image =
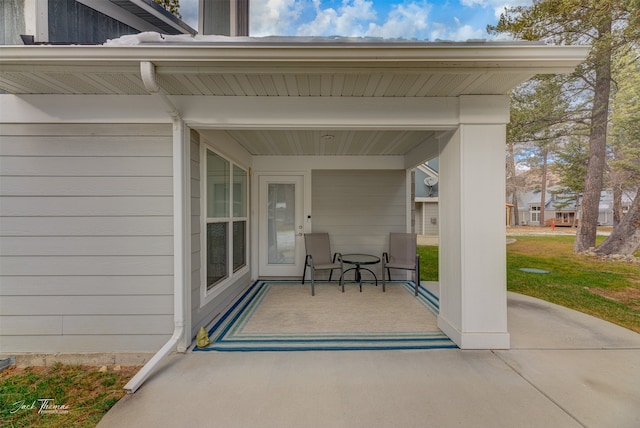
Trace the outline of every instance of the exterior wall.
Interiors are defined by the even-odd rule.
[[[423,235],[424,233],[423,214],[423,210],[424,204],[420,202],[417,202],[413,205],[415,205],[415,217],[416,221],[415,228],[415,233],[419,235]]]
[[[438,235],[439,231],[438,206],[438,202],[418,202],[416,205],[420,207],[420,216],[416,215],[417,223],[419,222],[420,230],[419,234],[426,235]],[[435,223],[432,222],[432,219],[435,219]]]
[[[199,18],[200,22],[201,34],[208,35],[249,36],[249,0],[200,0],[200,14]]]
[[[393,232],[403,232],[407,231],[406,170],[312,170],[312,194],[313,232],[328,232],[331,239],[332,251],[344,253],[365,253],[381,256],[383,252],[388,250],[388,233]],[[380,265],[374,265],[372,269],[381,278]],[[325,272],[318,272],[319,276]]]
[[[438,184],[436,184],[430,189],[424,182],[425,178],[430,176],[417,168],[415,169],[416,173],[415,178],[416,186],[415,184],[416,193],[416,197],[420,198],[429,197],[438,197]]]
[[[49,0],[48,17],[49,42],[101,44],[107,40],[130,34],[137,34],[139,31],[121,22],[103,14],[74,0]]]
[[[600,210],[598,218],[598,225],[607,226],[612,226],[613,224],[613,211],[611,210]]]
[[[19,34],[25,34],[24,0],[3,0],[0,4],[0,45],[12,45],[23,44]]]
[[[207,35],[211,34],[216,35],[230,35],[231,28],[230,18],[231,8],[231,4],[230,0],[215,1],[207,0],[202,0],[200,8],[202,34]]]
[[[155,351],[166,342],[173,329],[172,133],[170,125],[109,124],[59,125],[3,125],[0,132],[0,283],[0,340],[3,352],[140,352]]]

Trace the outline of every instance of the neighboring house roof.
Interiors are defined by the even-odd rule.
[[[567,199],[572,197],[572,195],[564,194],[553,194],[554,188],[550,188],[545,194],[545,210],[564,211],[576,211],[575,200]],[[541,196],[540,191],[528,191],[519,197],[519,211],[529,211],[531,206],[539,206],[541,201]],[[602,212],[613,209],[613,191],[610,189],[606,189],[601,192],[599,210]],[[631,204],[632,200],[629,195],[623,194],[622,199],[622,205],[627,206]]]
[[[571,200],[571,195],[554,193],[554,187],[545,191],[545,210],[562,211],[576,211],[575,201]],[[521,196],[519,206],[519,211],[528,211],[531,206],[540,206],[541,200],[541,192],[536,190],[532,191],[529,191]]]

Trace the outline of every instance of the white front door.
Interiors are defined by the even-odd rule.
[[[259,276],[301,276],[304,263],[303,206],[303,189],[304,181],[302,175],[260,175],[259,180]]]

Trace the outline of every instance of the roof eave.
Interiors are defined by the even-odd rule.
[[[0,46],[0,65],[62,63],[68,66],[101,63],[121,64],[151,61],[158,65],[163,63],[182,64],[259,63],[263,65],[304,64],[334,64],[342,66],[409,67],[445,68],[449,67],[472,68],[528,68],[534,73],[569,73],[588,56],[589,48],[582,46],[544,46],[464,45],[437,45],[397,46],[392,44],[371,46],[354,44],[331,45],[297,44],[275,46],[259,44],[182,45],[160,45],[150,46]]]

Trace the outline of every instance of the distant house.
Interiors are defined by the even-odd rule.
[[[126,35],[149,31],[172,35],[183,34],[196,34],[195,30],[151,0],[16,0],[0,2],[0,21],[3,25],[0,29],[0,45],[43,44],[101,44],[109,39],[113,39]]]
[[[553,222],[557,226],[570,226],[574,225],[574,219],[579,219],[575,201],[570,194],[557,193],[557,189],[551,188],[545,193],[544,218],[543,220],[546,226],[551,226]],[[518,209],[520,225],[527,226],[536,226],[540,225],[541,203],[541,196],[540,191],[530,191],[518,196]],[[604,226],[613,226],[613,191],[610,189],[606,189],[601,192],[599,211],[598,224]],[[623,194],[622,201],[623,213],[629,210],[632,200],[629,195]]]
[[[438,170],[439,166],[439,162],[438,158],[434,158],[418,166],[415,170],[415,233],[422,235],[438,235],[439,231],[439,222],[438,218],[439,214],[438,206],[439,176]]]

